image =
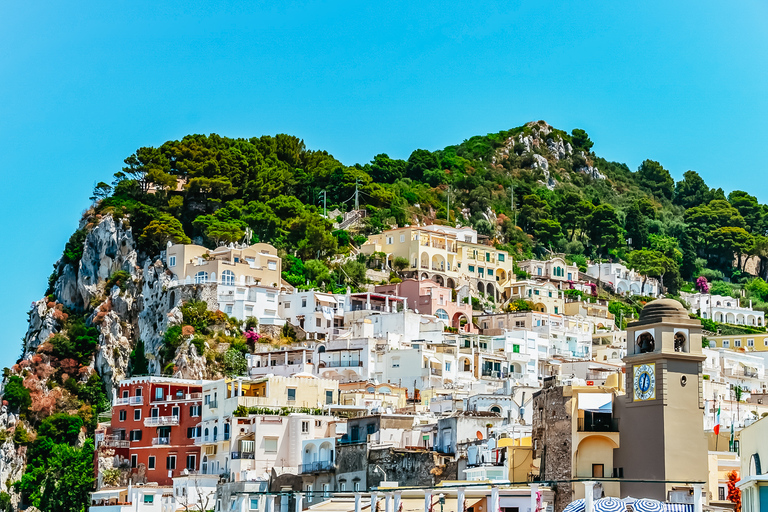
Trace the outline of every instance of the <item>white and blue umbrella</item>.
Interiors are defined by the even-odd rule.
[[[596,500],[594,503],[594,512],[626,512],[626,505],[621,499],[610,497],[606,497]]]
[[[662,502],[651,499],[644,498],[636,500],[631,504],[635,512],[666,512],[666,507]]]
[[[563,512],[585,512],[585,499],[577,499],[569,504],[564,508]]]

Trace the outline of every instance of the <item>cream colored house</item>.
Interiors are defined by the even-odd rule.
[[[466,228],[455,228],[434,225],[422,227],[404,227],[386,231],[380,234],[370,235],[367,242],[360,248],[363,253],[369,255],[379,252],[386,254],[387,265],[391,268],[395,258],[401,257],[407,259],[409,264],[405,271],[409,276],[421,279],[431,279],[441,285],[451,288],[458,288],[467,284],[474,291],[492,296],[496,300],[500,300],[504,292],[515,280],[512,259],[508,253],[488,245],[478,244],[476,231]]]
[[[740,479],[738,485],[742,493],[742,512],[760,512],[764,505],[768,511],[768,472],[762,468],[762,464],[768,461],[768,445],[765,441],[768,437],[768,419],[763,418],[742,430],[740,434]]]
[[[517,263],[518,267],[527,272],[533,279],[544,279],[563,282],[572,281],[578,281],[578,266],[575,264],[569,264],[561,257],[558,256],[548,260],[522,260]]]
[[[547,282],[542,282],[531,280],[513,282],[510,288],[510,296],[511,300],[522,299],[532,302],[534,311],[545,313],[563,314],[565,301],[562,293],[554,284]]]
[[[179,283],[193,284],[216,283],[227,286],[239,286],[258,285],[275,288],[281,285],[281,261],[275,248],[268,244],[260,243],[248,246],[243,246],[232,244],[211,250],[201,246],[192,244],[168,245],[166,256],[167,265]]]

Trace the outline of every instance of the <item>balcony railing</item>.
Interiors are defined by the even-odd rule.
[[[301,474],[313,473],[330,472],[335,470],[334,462],[328,461],[319,461],[310,463],[301,464]]]
[[[153,438],[152,443],[154,445],[170,445],[170,438],[168,437],[156,437],[158,438]]]
[[[126,440],[116,439],[109,439],[109,438],[102,441],[100,445],[105,447],[120,448],[130,448],[130,441]]]
[[[143,396],[133,396],[131,397],[121,397],[115,399],[115,404],[113,404],[117,406],[122,405],[143,405]]]
[[[330,368],[341,367],[362,367],[363,365],[362,361],[329,361],[327,362],[323,361],[326,367]]]
[[[179,415],[173,415],[171,416],[167,416],[147,417],[144,421],[144,425],[148,427],[155,426],[171,426],[179,424]]]
[[[618,418],[598,419],[594,419],[588,422],[583,418],[578,418],[578,432],[619,432],[618,423]]]
[[[436,368],[430,368],[430,374],[433,376],[442,376],[442,369]]]
[[[218,408],[218,401],[216,400],[212,400],[207,404],[209,408],[210,409],[214,409]]]
[[[254,458],[254,452],[231,452],[231,459],[234,460],[242,459],[243,460],[253,460]]]

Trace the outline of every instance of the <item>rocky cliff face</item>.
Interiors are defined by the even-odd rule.
[[[570,143],[564,141],[561,135],[557,133],[553,127],[542,121],[528,123],[526,127],[530,129],[527,133],[521,133],[516,136],[509,137],[492,158],[491,163],[496,164],[509,157],[511,153],[515,152],[515,146],[519,145],[518,153],[521,149],[523,155],[530,154],[533,159],[532,168],[541,170],[545,177],[544,185],[552,191],[558,182],[551,174],[550,167],[563,160],[572,159],[576,153],[581,157],[578,164],[574,163],[574,170],[588,175],[595,179],[606,179],[604,175],[595,167],[590,164],[583,151],[575,152]],[[587,162],[583,166],[581,162]]]
[[[14,367],[17,372],[35,357],[39,346],[62,329],[63,306],[72,311],[84,313],[91,324],[98,328],[98,345],[90,364],[104,382],[109,398],[118,382],[130,375],[130,355],[139,339],[144,340],[151,375],[162,373],[159,356],[162,346],[164,333],[170,324],[181,323],[182,316],[179,307],[183,301],[192,299],[205,300],[213,310],[217,309],[215,285],[201,285],[170,287],[171,277],[162,260],[145,256],[139,253],[130,227],[126,221],[106,217],[84,221],[81,227],[89,230],[84,242],[82,257],[76,265],[59,262],[56,267],[58,276],[53,285],[54,300],[49,296],[34,304],[29,314],[29,326],[23,342],[22,364]],[[0,490],[11,491],[6,484],[21,479],[25,464],[25,448],[14,445],[9,436],[8,440],[0,442]],[[178,351],[174,364],[178,376],[197,379],[207,377],[205,362],[188,343]],[[4,406],[0,410],[0,428],[10,432],[19,419]],[[106,281],[118,271],[127,272],[131,278],[121,285],[106,287]],[[37,384],[43,394],[47,393],[46,377]]]

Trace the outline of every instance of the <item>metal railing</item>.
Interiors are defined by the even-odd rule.
[[[301,472],[302,474],[334,471],[335,469],[333,462],[329,461],[318,461],[310,463],[301,464]]]
[[[243,460],[253,460],[254,458],[254,452],[231,452],[231,459],[234,460],[242,459]]]
[[[152,443],[152,445],[170,445],[170,438],[168,437],[156,437],[158,438],[153,438]]]
[[[210,409],[214,409],[218,408],[218,400],[212,400],[207,404]]]
[[[362,367],[363,365],[362,361],[331,361],[327,362],[323,361],[325,363],[325,367],[331,368],[340,367]]]
[[[116,398],[114,405],[118,406],[121,405],[143,405],[143,396],[133,396],[129,397],[124,397]]]
[[[620,432],[618,427],[619,423],[618,418],[594,419],[588,422],[583,418],[578,418],[578,432]]]
[[[144,425],[148,427],[154,426],[179,425],[179,415],[173,415],[171,416],[167,416],[147,417],[144,421]]]

